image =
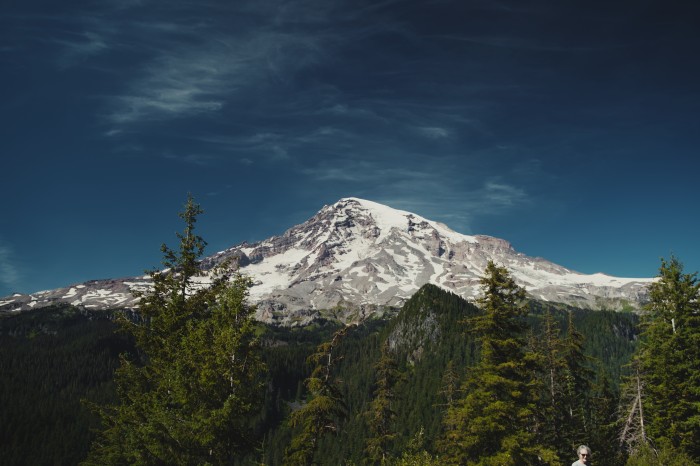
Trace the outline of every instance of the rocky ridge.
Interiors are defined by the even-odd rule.
[[[479,293],[479,279],[489,259],[506,267],[533,298],[591,309],[638,309],[645,300],[647,286],[652,279],[617,278],[601,274],[586,275],[575,272],[540,258],[533,258],[518,252],[505,240],[482,235],[470,236],[455,232],[443,224],[429,220],[415,214],[357,198],[345,198],[320,210],[314,217],[282,234],[254,244],[244,243],[208,257],[202,261],[203,269],[208,270],[225,260],[236,260],[242,272],[254,279],[250,300],[258,305],[257,318],[262,321],[288,325],[304,324],[325,313],[344,321],[359,320],[393,306],[399,306],[424,284],[431,283],[469,299],[474,299]],[[130,292],[149,288],[148,276],[131,278],[93,281],[64,288],[26,295],[15,295],[0,299],[0,311],[16,311],[36,308],[58,302],[66,302],[95,310],[120,307],[137,307],[138,303]],[[207,278],[203,277],[200,285],[206,286]]]

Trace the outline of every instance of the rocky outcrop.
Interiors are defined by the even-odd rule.
[[[287,325],[302,325],[330,313],[335,318],[347,322],[366,317],[370,313],[401,305],[424,284],[432,283],[471,301],[479,294],[479,280],[488,261],[493,261],[509,269],[515,279],[533,298],[593,309],[638,309],[646,298],[646,287],[652,280],[617,278],[601,274],[589,275],[580,274],[540,258],[532,258],[518,252],[505,240],[483,235],[473,236],[458,234],[443,224],[372,202],[349,197],[322,208],[315,216],[277,236],[253,244],[243,243],[202,260],[203,269],[209,270],[226,261],[236,264],[242,272],[252,277],[251,301],[258,304],[257,319]],[[13,311],[35,308],[58,302],[65,302],[91,309],[139,306],[131,292],[148,289],[148,277],[102,280],[29,295],[15,295],[0,299],[0,310]],[[206,277],[200,284],[206,286]]]

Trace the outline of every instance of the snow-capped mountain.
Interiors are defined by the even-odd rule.
[[[387,306],[399,306],[424,284],[431,283],[471,300],[479,294],[479,279],[489,259],[506,267],[533,298],[593,309],[639,308],[646,296],[645,289],[652,279],[617,278],[602,274],[586,275],[575,272],[540,258],[532,258],[515,251],[507,241],[487,236],[470,236],[457,233],[443,224],[373,202],[355,198],[345,198],[320,210],[314,217],[278,236],[253,244],[244,243],[206,258],[202,263],[206,270],[226,259],[236,258],[242,272],[252,277],[251,300],[258,304],[258,318],[263,321],[286,324],[303,323],[316,317],[322,310],[344,320],[360,319]],[[65,288],[26,295],[16,295],[0,299],[0,310],[24,310],[64,301],[92,309],[138,306],[130,291],[149,287],[148,276],[133,278],[93,281]]]

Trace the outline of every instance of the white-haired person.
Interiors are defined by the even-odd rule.
[[[578,460],[573,463],[572,466],[591,466],[591,451],[589,447],[585,445],[581,445],[576,449]]]

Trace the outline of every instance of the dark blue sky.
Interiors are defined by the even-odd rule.
[[[362,197],[432,218],[466,234],[487,234],[509,240],[519,252],[545,258],[578,271],[632,277],[655,276],[660,258],[675,253],[691,272],[700,269],[698,197],[700,81],[700,6],[688,1],[364,1],[359,0],[249,1],[5,1],[0,12],[0,143],[3,209],[0,218],[0,295],[54,288],[92,279],[135,275],[160,264],[160,243],[174,244],[181,225],[177,214],[190,191],[206,211],[199,224],[210,254],[240,242],[265,239],[309,218],[324,205],[347,196]]]

